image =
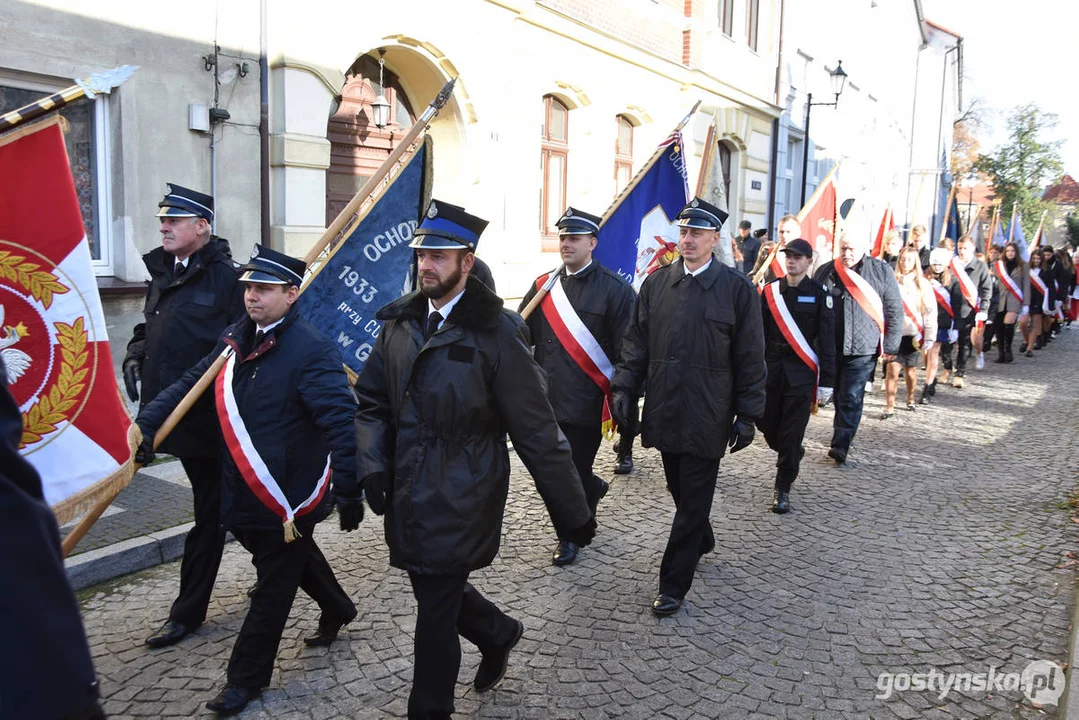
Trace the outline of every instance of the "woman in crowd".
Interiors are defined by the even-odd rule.
[[[886,400],[882,419],[893,417],[899,375],[902,371],[905,379],[907,410],[915,410],[915,392],[917,368],[922,364],[921,349],[929,350],[933,347],[937,334],[937,310],[932,286],[922,275],[918,250],[911,245],[901,249],[897,258],[895,274],[903,301],[904,317],[902,338],[899,351],[894,360],[887,363],[885,380]]]
[[[937,329],[936,342],[926,349],[926,370],[925,385],[920,402],[928,405],[936,391],[941,345],[948,342],[954,342],[958,334],[954,327],[954,313],[953,308],[958,304],[960,291],[958,281],[954,279],[949,268],[949,262],[953,251],[938,247],[931,252],[931,262],[927,269],[927,278],[934,295],[937,315]]]
[[[1013,241],[1005,245],[1002,256],[990,267],[1001,288],[999,302],[996,306],[998,329],[997,333],[998,351],[997,363],[1013,362],[1012,346],[1015,332],[1015,324],[1022,318],[1029,322],[1030,282],[1027,265],[1021,258],[1017,245]]]
[[[1042,276],[1043,265],[1041,252],[1033,251],[1030,256],[1029,271],[1030,293],[1028,297],[1030,320],[1024,343],[1026,357],[1033,357],[1033,351],[1041,349],[1044,344],[1042,338],[1048,306],[1048,289],[1045,281]]]
[[[1077,250],[1071,259],[1072,273],[1071,292],[1069,293],[1070,305],[1067,324],[1069,325],[1074,321],[1079,320],[1079,250]]]
[[[998,349],[1001,329],[1000,321],[996,316],[1002,290],[1000,282],[993,270],[995,264],[999,259],[1001,248],[996,245],[991,245],[988,250],[988,256],[976,252],[975,257],[987,264],[991,286],[991,297],[987,312],[987,320],[981,330],[976,323],[971,336],[973,346],[976,353],[976,370],[984,369],[984,351],[991,348],[993,338],[998,337]]]

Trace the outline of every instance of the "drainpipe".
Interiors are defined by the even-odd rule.
[[[769,197],[766,227],[771,237],[775,221],[775,213],[779,133],[780,123],[778,117],[772,120],[772,141],[769,178]],[[783,65],[783,40],[785,13],[785,0],[780,0],[780,17],[778,51],[774,90],[774,104],[779,107],[779,96],[781,85],[781,77]]]
[[[259,126],[260,148],[260,204],[261,244],[265,247],[270,247],[270,149],[269,126],[269,75],[267,55],[267,0],[260,0],[260,53],[259,60],[260,82],[260,119]]]

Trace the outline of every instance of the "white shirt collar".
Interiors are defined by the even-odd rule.
[[[181,260],[181,259],[176,258],[174,266],[183,266],[186,268],[188,265],[190,260],[190,256]]]
[[[443,318],[437,328],[441,328],[450,314],[453,308],[464,294],[464,289],[446,303],[440,308],[436,309],[430,299],[428,301],[428,318],[432,312],[438,312]]]
[[[566,276],[573,276],[578,274],[582,272],[592,265],[593,259],[590,259],[588,263],[577,271],[570,271],[567,267],[565,270]]]
[[[268,333],[272,329],[282,323],[285,318],[283,317],[276,321],[266,326],[260,326],[256,324],[256,330],[264,333]]]
[[[684,264],[684,270],[686,275],[696,276],[708,269],[711,264],[713,263],[713,255],[705,264],[696,270],[692,271],[689,270],[688,266]]]

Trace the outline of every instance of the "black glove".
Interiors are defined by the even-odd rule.
[[[388,482],[388,477],[386,473],[377,472],[367,475],[361,482],[361,487],[371,509],[375,514],[380,516],[385,513],[386,505],[386,494]]]
[[[730,452],[735,453],[751,444],[754,438],[755,432],[754,422],[752,420],[738,416],[734,420],[730,434],[729,442]]]
[[[337,506],[339,515],[340,529],[345,532],[349,532],[358,528],[364,516],[363,501],[361,497],[346,497],[337,495]]]
[[[143,436],[142,441],[135,453],[134,461],[139,464],[145,466],[153,462],[155,458],[154,449],[154,442],[155,434],[140,426]]]
[[[591,518],[585,525],[563,534],[562,539],[576,544],[581,547],[585,547],[589,545],[596,534],[597,524],[595,519]]]
[[[139,400],[139,393],[138,384],[141,380],[140,362],[135,359],[128,359],[123,364],[123,374],[125,387],[130,400],[134,402]]]
[[[638,417],[638,400],[623,390],[615,390],[612,394],[612,403],[611,412],[616,425],[629,434],[637,435]]]

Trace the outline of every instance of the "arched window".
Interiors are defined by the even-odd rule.
[[[617,118],[617,131],[615,151],[615,165],[614,169],[615,183],[615,194],[621,192],[629,183],[632,177],[633,149],[633,134],[634,126],[627,117],[620,114]]]
[[[553,96],[544,96],[544,119],[542,127],[541,156],[541,166],[542,182],[540,200],[540,229],[544,238],[557,238],[557,221],[566,207],[566,191],[568,148],[568,122],[569,110],[563,103]],[[548,249],[546,242],[544,248]]]

